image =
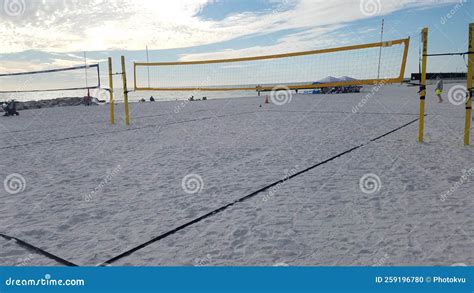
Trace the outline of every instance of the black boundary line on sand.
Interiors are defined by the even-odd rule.
[[[32,132],[45,129],[44,128],[45,127],[40,128],[36,128],[19,130],[15,130],[4,132],[1,133],[3,134],[10,134],[19,133]],[[168,113],[162,113],[162,114],[133,117],[134,121],[143,119],[148,118],[166,116],[171,114]],[[101,120],[96,120],[98,121],[94,121],[82,123],[82,125],[86,125],[103,124],[110,125],[109,121]],[[49,129],[67,128],[69,126],[67,125],[62,125],[64,126],[60,126],[50,127]]]
[[[8,134],[19,133],[32,132],[45,129],[43,128],[36,128],[19,130],[15,130],[11,131],[1,132],[1,134]],[[161,113],[161,114],[133,117],[134,121],[143,119],[150,118],[165,116],[172,115],[169,113]],[[94,121],[83,123],[82,124],[82,125],[105,124],[109,125],[109,121],[100,120],[96,120],[98,121]],[[69,127],[67,125],[66,126],[52,127],[48,128],[50,129],[65,128]],[[192,113],[196,113],[206,111],[208,110],[204,109],[200,110],[192,112]]]
[[[206,117],[192,119],[180,121],[171,122],[163,124],[157,125],[159,124],[153,124],[142,126],[135,127],[124,129],[112,131],[108,131],[99,133],[93,133],[87,134],[56,139],[44,141],[39,141],[22,144],[14,145],[10,146],[0,147],[0,150],[9,149],[14,149],[20,147],[24,147],[48,143],[59,142],[74,139],[90,137],[104,135],[108,134],[112,134],[130,131],[139,130],[150,128],[173,125],[192,122],[208,120],[216,118],[221,118],[251,114],[258,113],[258,111],[248,111],[250,112],[245,112],[233,114],[222,115],[218,116]]]
[[[15,237],[10,236],[0,233],[0,237],[1,237],[9,241],[14,240],[21,246],[29,250],[44,256],[50,259],[54,260],[59,263],[68,266],[78,266],[78,265],[52,254],[40,248],[35,246]]]
[[[9,149],[14,149],[20,147],[25,147],[42,144],[48,143],[59,142],[68,140],[75,139],[111,134],[156,127],[159,126],[166,126],[199,121],[209,120],[215,118],[222,118],[243,115],[257,113],[271,112],[276,113],[290,113],[299,112],[303,113],[332,114],[350,114],[352,112],[312,111],[285,111],[271,110],[261,111],[256,111],[242,112],[240,113],[223,115],[211,117],[205,117],[187,120],[171,122],[160,125],[149,125],[141,126],[119,130],[88,134],[68,137],[55,139],[46,141],[38,141],[22,144],[14,145],[10,146],[0,147],[0,150]],[[351,114],[365,115],[398,115],[415,116],[419,114],[403,113],[353,113]],[[150,118],[154,117],[165,116],[169,114],[161,114],[157,115],[152,115],[134,118],[137,119]],[[5,132],[5,134],[16,133],[20,133],[26,130],[15,131]]]
[[[152,244],[176,233],[188,227],[223,211],[230,207],[247,200],[268,189],[285,182],[309,171],[334,160],[354,151],[370,144],[371,143],[376,141],[389,135],[418,121],[420,119],[418,118],[397,128],[384,134],[372,139],[367,142],[338,154],[330,158],[316,164],[290,176],[270,184],[262,188],[228,204],[203,215],[182,225],[160,235],[155,237],[150,240],[124,252],[98,265],[100,266],[107,266],[144,248]]]
[[[396,113],[380,112],[356,112],[356,113],[344,111],[343,112],[335,111],[309,111],[291,110],[287,111],[271,110],[267,110],[264,112],[271,112],[284,113],[288,112],[289,113],[304,113],[308,114],[312,113],[321,114],[344,114],[365,115],[384,115],[405,116],[419,116],[419,114],[417,113],[400,113],[394,112]]]
[[[323,111],[304,111],[292,110],[288,111],[274,110],[266,110],[262,112],[292,113],[301,113],[332,114],[346,114],[369,115],[398,115],[415,116],[419,114],[415,113],[388,113],[362,112],[364,113],[359,112],[353,113],[354,112]],[[14,134],[28,132],[32,132],[44,129],[42,128],[34,128],[32,129],[16,130],[4,132],[1,132],[1,134]],[[165,116],[170,115],[169,113],[162,113],[155,115],[150,115],[135,117],[133,119],[134,121],[149,118]],[[95,122],[82,123],[87,125],[98,124],[103,124],[104,121],[93,121]],[[68,126],[62,126],[58,127],[53,127],[53,129],[60,128],[65,128]],[[208,111],[206,110],[200,110],[195,112]],[[258,113],[256,111],[248,113]],[[246,113],[245,111],[241,113]]]

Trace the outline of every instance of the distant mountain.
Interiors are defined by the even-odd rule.
[[[354,81],[358,79],[356,79],[348,76],[345,76],[338,78],[342,81]]]
[[[341,82],[339,81],[343,81],[337,78],[332,76],[328,76],[328,77],[322,79],[314,83],[315,84],[326,83]]]

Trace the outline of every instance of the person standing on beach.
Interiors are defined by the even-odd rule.
[[[443,102],[442,96],[441,96],[443,92],[444,85],[443,83],[443,79],[442,81],[439,75],[437,78],[437,80],[435,94],[436,94],[439,100],[438,102],[441,103]]]

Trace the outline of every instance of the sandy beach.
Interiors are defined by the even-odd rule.
[[[263,104],[262,96],[197,102],[131,103],[131,127],[124,126],[121,105],[117,107],[118,123],[109,126],[107,106],[89,107],[80,106],[22,111],[20,117],[0,119],[1,178],[20,173],[25,182],[20,193],[12,194],[0,189],[0,233],[19,238],[78,265],[95,266],[123,252],[255,191],[359,145],[364,146],[302,174],[177,232],[117,261],[112,265],[288,265],[293,266],[370,265],[433,265],[474,264],[474,250],[470,242],[474,238],[472,178],[463,181],[463,174],[474,168],[471,147],[462,146],[464,108],[448,102],[437,104],[434,97],[428,97],[426,143],[417,143],[418,88],[397,85],[383,86],[373,97],[368,89],[358,94],[328,95],[293,95],[285,105]],[[0,265],[61,265],[54,261],[27,250],[13,241],[0,239]],[[380,177],[380,184],[371,195],[360,188],[360,180],[369,173]],[[183,185],[183,179],[189,175],[198,177],[198,188],[191,193]],[[411,122],[412,123],[376,141],[369,141]]]

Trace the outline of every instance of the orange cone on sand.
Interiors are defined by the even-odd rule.
[[[269,97],[267,94],[265,97],[265,104],[269,104]]]

